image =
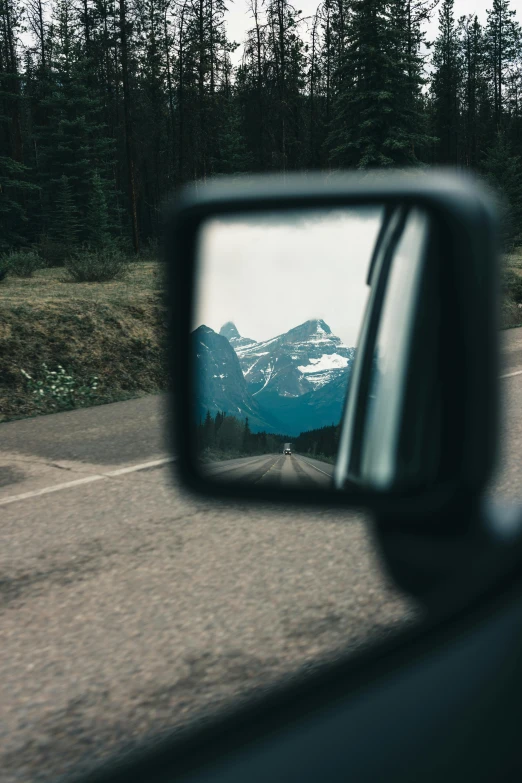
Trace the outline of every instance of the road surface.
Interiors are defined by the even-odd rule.
[[[259,486],[287,486],[320,489],[330,489],[334,465],[295,453],[291,455],[273,454],[213,462],[202,465],[203,472],[214,480],[235,483],[242,483]]]
[[[416,608],[390,586],[378,562],[365,519],[361,515],[210,502],[190,496],[176,484],[165,442],[164,397],[149,398],[0,425],[0,776],[1,782],[54,780],[59,774],[86,766],[114,752],[207,716],[217,709],[322,660],[338,656],[414,620]],[[492,492],[520,500],[522,489],[522,331],[505,331],[502,387],[505,406],[502,458]]]
[[[1,782],[49,781],[162,733],[204,719],[213,712],[323,660],[338,657],[412,621],[416,608],[389,585],[375,554],[366,520],[357,514],[207,501],[192,497],[178,486],[165,444],[164,398],[149,398],[5,424],[0,427],[0,740]]]

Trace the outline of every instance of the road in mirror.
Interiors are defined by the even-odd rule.
[[[369,292],[367,281],[369,266],[384,216],[384,208],[362,208],[238,215],[214,218],[203,225],[199,238],[196,300],[192,337],[196,383],[194,434],[203,473],[212,479],[253,484],[330,488],[339,440],[341,420]]]

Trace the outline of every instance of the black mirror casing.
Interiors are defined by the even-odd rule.
[[[481,495],[492,473],[496,460],[498,415],[498,271],[497,220],[491,197],[475,178],[439,172],[394,172],[379,176],[350,173],[326,176],[319,174],[225,178],[187,187],[168,207],[165,228],[165,249],[168,275],[169,319],[169,360],[173,389],[170,428],[171,442],[177,457],[175,469],[185,486],[199,494],[233,499],[364,508],[394,526],[399,518],[402,525],[415,524],[419,517],[441,520],[453,517],[453,510],[465,508]],[[210,483],[200,474],[189,413],[196,390],[190,348],[195,288],[197,240],[200,226],[211,217],[241,213],[328,207],[384,205],[400,204],[427,210],[436,228],[431,264],[423,280],[417,309],[418,325],[412,346],[407,388],[409,418],[405,416],[402,428],[410,449],[429,458],[429,432],[436,420],[425,404],[423,419],[428,435],[419,434],[422,444],[414,443],[422,405],[414,405],[430,377],[438,377],[442,407],[441,458],[436,485],[382,492],[363,490],[326,494],[317,490],[264,489],[262,493],[253,487]],[[436,319],[437,329],[425,328],[430,311]],[[434,304],[434,286],[442,299]]]

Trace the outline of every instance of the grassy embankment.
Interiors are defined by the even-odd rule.
[[[10,276],[0,284],[0,421],[50,412],[66,408],[105,403],[165,390],[168,384],[164,358],[165,315],[162,270],[156,262],[138,262],[131,264],[124,279],[101,283],[72,283],[63,267],[38,270],[32,278],[24,279]],[[56,398],[50,373],[58,371],[58,365],[62,366],[68,379],[68,392],[60,401]],[[34,381],[29,381],[22,371],[28,374]],[[34,391],[43,388],[44,394]],[[48,375],[43,367],[47,363]]]
[[[521,281],[517,286],[513,285],[506,291],[502,305],[501,324],[503,328],[509,328],[518,326],[522,326],[522,302],[520,300],[522,289],[522,250],[519,251],[506,257],[505,264],[505,270],[513,282],[519,277]],[[514,290],[518,288],[518,293]],[[515,297],[519,300],[515,302]]]
[[[0,421],[51,412],[69,407],[106,403],[166,390],[167,376],[164,358],[165,317],[162,270],[156,262],[138,262],[131,265],[125,279],[101,283],[78,283],[69,281],[64,268],[53,268],[38,270],[31,279],[9,277],[0,284]],[[61,364],[74,391],[59,403],[50,392],[50,376],[45,377],[44,362],[51,373],[56,371]],[[502,328],[522,326],[522,309],[507,290],[502,307]],[[522,279],[522,251],[506,259],[506,269]],[[41,396],[34,391],[38,381],[43,382],[45,393]],[[34,382],[29,382],[22,371],[30,375]]]

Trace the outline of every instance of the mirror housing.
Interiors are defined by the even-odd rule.
[[[220,179],[186,187],[167,210],[165,241],[169,294],[169,358],[173,389],[170,423],[171,441],[177,457],[175,467],[185,486],[207,496],[336,507],[366,508],[376,513],[413,521],[428,512],[440,514],[481,495],[492,473],[497,453],[498,399],[498,271],[497,220],[491,197],[477,179],[468,176],[425,171],[368,175],[358,173],[274,175]],[[413,465],[417,481],[399,482],[393,487],[374,488],[353,475],[349,490],[326,494],[317,490],[268,487],[262,489],[243,484],[210,482],[201,472],[194,440],[194,425],[190,413],[196,393],[190,335],[193,325],[198,236],[203,224],[215,217],[309,209],[368,207],[384,204],[391,213],[395,207],[422,210],[431,218],[430,253],[412,302],[412,339],[408,345],[403,401],[404,414],[399,433],[403,463]],[[376,252],[368,276],[379,274],[382,301],[389,278],[378,271]],[[434,467],[430,451],[430,441],[438,435],[440,456]],[[359,364],[372,362],[364,338],[360,345]],[[365,318],[370,322],[379,304],[370,300]],[[436,386],[437,416],[429,406]],[[352,406],[360,413],[360,404],[350,392]],[[336,467],[336,483],[341,488],[341,471]],[[346,440],[346,418],[342,435]]]

